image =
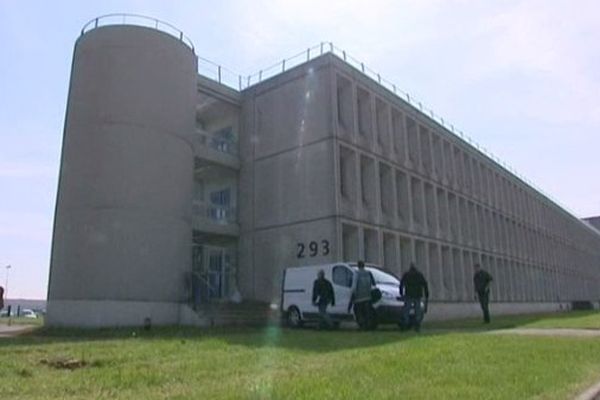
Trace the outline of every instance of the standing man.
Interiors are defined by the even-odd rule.
[[[335,307],[335,297],[333,288],[331,283],[325,278],[325,274],[323,270],[320,270],[317,275],[317,279],[314,282],[313,286],[312,299],[313,305],[317,306],[321,320],[320,325],[321,328],[331,328],[333,325],[331,318],[327,312],[327,308],[329,304]]]
[[[372,307],[371,301],[372,297],[371,292],[372,288],[375,284],[374,279],[371,273],[365,269],[364,261],[357,261],[358,270],[356,276],[356,280],[350,302],[348,306],[348,313],[354,305],[354,313],[360,329],[365,330],[372,329],[376,326],[375,316]]]
[[[402,319],[401,326],[406,327],[410,327],[410,315],[411,309],[414,310],[414,326],[416,331],[420,333],[420,327],[424,314],[426,311],[429,295],[428,284],[424,276],[416,267],[414,263],[411,263],[408,271],[404,273],[401,279],[399,291],[401,296],[404,298],[404,306],[402,310]],[[423,297],[425,300],[425,311],[421,307],[421,303]]]
[[[3,309],[4,305],[4,289],[1,285],[0,287],[0,312]]]
[[[489,306],[489,291],[490,293],[489,284],[493,279],[491,275],[486,271],[482,269],[477,262],[474,266],[475,273],[473,279],[474,285],[483,314],[484,323],[490,323]]]

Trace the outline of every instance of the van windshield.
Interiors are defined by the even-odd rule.
[[[366,267],[365,269],[369,271],[372,275],[377,285],[378,284],[385,284],[398,286],[400,283],[397,278],[376,268]]]
[[[371,273],[373,277],[376,284],[383,284],[399,286],[400,282],[396,277],[383,271],[376,267],[366,265],[365,269]],[[350,264],[354,270],[357,270],[357,264],[353,263],[355,264]]]

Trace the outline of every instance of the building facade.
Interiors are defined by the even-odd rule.
[[[499,313],[557,310],[576,300],[593,301],[600,299],[600,233],[572,215],[419,110],[330,52],[238,91],[199,74],[194,50],[179,38],[148,27],[123,25],[96,27],[84,33],[76,42],[65,126],[48,295],[48,324],[84,326],[137,325],[149,317],[158,324],[201,323],[203,314],[191,311],[213,303],[249,301],[277,304],[280,294],[281,272],[287,267],[363,259],[400,274],[414,261],[429,279],[432,299],[431,317],[468,316],[478,313],[472,284],[473,264],[479,263],[493,275],[492,310]]]
[[[600,216],[596,216],[594,217],[584,218],[583,220],[595,228],[595,229],[600,230]]]

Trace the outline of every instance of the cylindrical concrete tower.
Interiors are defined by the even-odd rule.
[[[185,272],[190,269],[191,221],[191,205],[193,178],[193,152],[189,137],[194,130],[197,75],[197,59],[192,49],[178,38],[158,30],[132,25],[96,27],[77,39],[74,52],[64,134],[59,186],[56,207],[49,283],[47,324],[51,326],[84,326],[88,327],[138,325],[149,317],[154,325],[178,323],[179,306],[185,297]]]

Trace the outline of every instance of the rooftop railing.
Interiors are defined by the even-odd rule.
[[[195,49],[192,41],[180,30],[174,26],[158,19],[137,14],[117,13],[113,14],[108,14],[94,18],[85,24],[81,31],[81,36],[87,32],[100,27],[116,25],[129,25],[140,26],[155,29],[166,33],[175,37],[192,49],[193,52]]]
[[[370,68],[363,62],[352,56],[344,50],[336,46],[331,42],[322,42],[316,45],[249,75],[245,75],[235,72],[207,59],[199,57],[199,73],[233,89],[241,91],[288,70],[327,53],[331,53],[376,82],[418,110],[424,115],[437,123],[460,140],[466,143],[474,150],[495,163],[568,213],[574,218],[581,221],[570,209],[538,187],[514,168],[502,160],[490,151],[476,142],[453,124],[429,108],[421,101],[403,90],[391,81],[385,78],[378,72]]]
[[[585,226],[590,226],[584,223],[567,207],[541,189],[491,152],[458,129],[454,125],[425,106],[422,102],[401,89],[394,83],[382,77],[380,73],[370,68],[363,62],[352,56],[344,50],[336,46],[331,42],[322,42],[305,50],[249,75],[243,75],[205,58],[198,57],[198,72],[202,75],[219,83],[240,91],[327,53],[333,54],[342,60],[396,95],[400,98],[443,127],[449,132],[504,169],[578,220]],[[81,35],[99,27],[115,25],[131,25],[151,28],[162,31],[175,37],[195,51],[194,43],[183,32],[171,24],[157,19],[138,14],[116,13],[96,17],[85,24],[81,31]]]

